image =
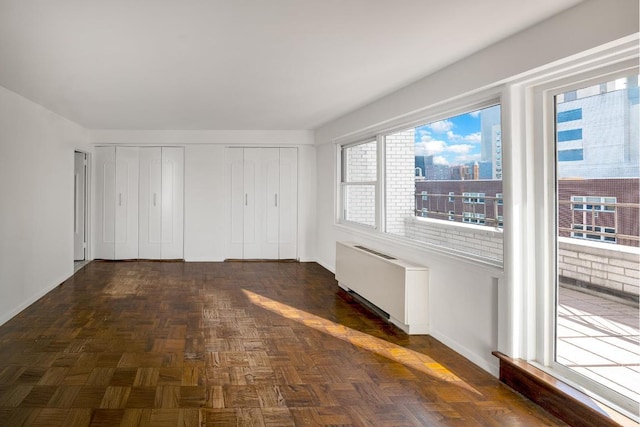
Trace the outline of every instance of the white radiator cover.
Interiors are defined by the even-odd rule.
[[[353,291],[384,311],[389,314],[391,322],[409,334],[429,334],[428,297],[428,268],[398,259],[388,259],[356,247],[357,243],[349,242],[336,242],[336,278],[343,289]]]

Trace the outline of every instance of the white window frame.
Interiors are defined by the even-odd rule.
[[[356,142],[339,146],[339,155],[338,157],[340,169],[339,176],[339,193],[340,197],[339,206],[339,213],[338,222],[357,227],[372,229],[378,229],[380,222],[380,184],[381,178],[380,167],[380,141],[376,138],[366,138],[366,139]],[[362,145],[376,142],[376,179],[372,181],[346,181],[346,164],[344,156],[345,150]],[[355,186],[374,186],[374,224],[372,225],[347,219],[346,210],[346,188]]]
[[[459,250],[452,249],[386,232],[386,187],[386,163],[386,136],[449,118],[498,105],[503,109],[503,86],[495,86],[440,104],[407,117],[385,122],[379,126],[374,126],[370,128],[334,139],[336,164],[335,175],[336,179],[335,194],[335,225],[346,227],[345,231],[361,232],[365,236],[374,236],[380,239],[418,249],[429,249],[456,258],[462,258],[495,268],[503,269],[503,262],[472,253],[461,255]],[[350,146],[368,142],[377,140],[378,155],[377,160],[378,172],[376,186],[376,226],[372,227],[352,221],[346,220],[344,216],[344,185],[342,181],[342,150]],[[468,225],[456,222],[450,222],[445,218],[428,218],[433,221],[442,221],[449,226],[469,227]],[[414,210],[414,218],[427,218],[429,212]],[[487,232],[503,232],[493,227],[488,227]]]
[[[548,76],[538,81],[519,87],[521,96],[528,98],[524,108],[532,119],[533,131],[528,136],[525,149],[519,153],[525,163],[527,154],[535,159],[534,168],[528,173],[525,188],[534,188],[529,202],[537,208],[531,213],[526,230],[519,230],[522,239],[527,243],[519,255],[536,254],[530,261],[520,259],[521,263],[536,272],[523,281],[517,294],[523,296],[524,306],[515,303],[511,310],[521,309],[525,315],[512,317],[523,333],[517,349],[513,352],[554,376],[607,403],[633,418],[638,420],[637,404],[630,399],[602,385],[579,374],[567,367],[555,362],[556,328],[556,302],[555,291],[557,275],[556,270],[557,251],[556,242],[557,230],[556,217],[557,207],[555,183],[556,164],[555,127],[555,112],[554,97],[571,90],[626,76],[638,72],[637,59],[626,59],[633,55],[624,52],[618,57],[609,58],[609,63],[603,63],[601,67],[585,73],[580,72],[583,68],[578,67],[560,72],[552,78]]]

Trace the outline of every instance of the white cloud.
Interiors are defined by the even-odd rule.
[[[472,117],[475,118],[477,118],[480,114],[481,110],[478,110],[474,111],[468,114]]]
[[[446,151],[463,155],[468,153],[474,148],[473,145],[465,144],[457,144],[455,145],[451,145],[446,147]]]
[[[423,141],[416,144],[415,147],[415,155],[426,156],[442,153],[446,149],[447,145],[444,141],[428,139],[423,137]]]
[[[441,156],[434,156],[433,159],[433,164],[436,165],[443,165],[448,166],[449,164],[448,160],[445,157]]]
[[[428,125],[429,128],[436,133],[444,133],[450,131],[453,127],[454,126],[453,122],[452,122],[448,120],[440,120],[442,121],[437,121],[432,123]]]
[[[475,132],[477,133],[474,133],[464,136],[464,140],[467,142],[474,143],[481,143],[481,133],[479,132]]]
[[[482,160],[481,159],[481,155],[482,154],[479,153],[475,154],[468,154],[460,155],[455,158],[456,163],[461,163],[459,164],[473,162]]]

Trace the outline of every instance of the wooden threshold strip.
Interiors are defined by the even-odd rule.
[[[610,407],[594,399],[521,359],[513,359],[498,351],[491,352],[500,360],[499,378],[502,382],[528,398],[555,416],[572,426],[598,427],[615,426],[638,426],[638,423]]]

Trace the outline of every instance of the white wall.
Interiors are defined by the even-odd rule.
[[[433,113],[438,104],[496,86],[513,78],[548,64],[638,32],[638,2],[634,0],[589,0],[517,35],[490,47],[358,110],[337,119],[316,130],[317,160],[318,233],[317,258],[320,263],[332,271],[335,265],[335,242],[343,240],[353,241],[430,267],[430,293],[429,306],[431,334],[480,366],[497,376],[499,364],[490,352],[500,348],[499,340],[504,338],[498,325],[507,315],[505,290],[508,286],[500,269],[461,258],[456,258],[423,248],[418,248],[373,233],[359,232],[335,224],[336,149],[333,143],[336,139],[346,140],[357,135],[368,136],[381,129],[419,118],[421,114]],[[524,170],[524,165],[514,165],[513,170]],[[510,242],[510,248],[519,242]]]
[[[74,150],[90,151],[87,132],[81,127],[0,86],[0,325],[6,321],[73,274],[74,164]]]
[[[225,169],[225,146],[270,146],[274,147],[293,146],[298,147],[298,210],[299,214],[298,229],[298,256],[301,261],[315,260],[315,169],[316,163],[312,132],[308,131],[141,131],[114,130],[93,130],[91,134],[91,141],[96,144],[157,145],[176,145],[185,147],[185,217],[184,256],[186,261],[222,261],[228,256],[225,252],[227,233],[230,224],[229,191]]]

